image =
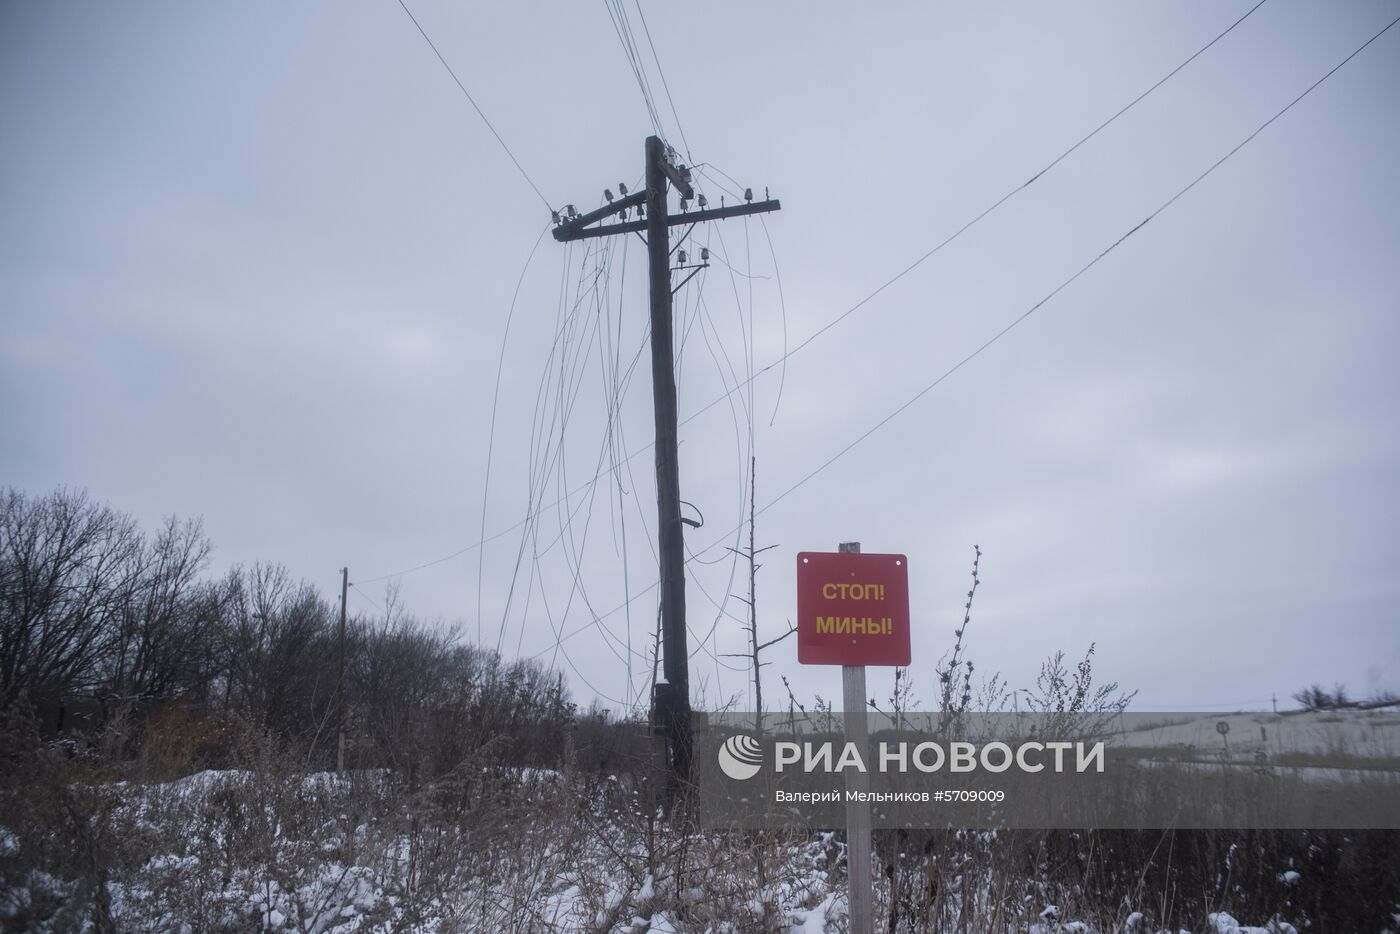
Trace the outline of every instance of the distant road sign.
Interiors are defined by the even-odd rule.
[[[882,554],[805,552],[797,554],[798,629],[798,658],[800,663],[856,666],[867,665],[897,666],[910,664],[911,656],[907,556],[900,554]]]

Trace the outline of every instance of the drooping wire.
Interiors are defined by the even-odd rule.
[[[578,374],[585,355],[571,351],[571,347],[591,346],[596,348],[609,409],[614,415],[620,410],[621,397],[645,346],[645,339],[632,356],[624,374],[621,369],[621,358],[614,353],[618,364],[608,367],[611,328],[601,313],[611,314],[611,303],[607,298],[611,287],[610,264],[601,261],[592,276],[588,278],[588,290],[579,289],[578,294],[592,296],[590,310],[585,320],[599,319],[597,326],[590,325],[585,331],[575,332],[570,325],[584,309],[584,302],[579,297],[572,300],[573,309],[564,320],[556,341],[555,359],[562,361],[552,368],[559,375],[557,384],[565,394],[558,397],[568,401],[564,411],[571,407],[582,381],[569,374]],[[620,703],[618,698],[606,698],[583,673],[559,641],[562,636],[561,624],[567,621],[573,599],[578,595],[591,614],[587,626],[594,627],[608,640],[611,635],[602,624],[598,613],[587,598],[581,562],[583,541],[573,544],[573,517],[577,509],[570,504],[572,493],[561,497],[560,530],[553,543],[541,547],[538,536],[539,525],[530,519],[530,534],[535,543],[530,582],[526,588],[533,592],[535,583],[540,580],[538,560],[557,543],[563,546],[563,554],[573,580],[568,600],[562,608],[553,607],[544,591],[540,592],[541,602],[551,630],[556,637],[553,645],[538,652],[535,657],[552,652],[551,671],[559,656],[579,676],[579,680],[607,699]],[[553,448],[555,454],[549,455],[550,445],[541,446],[536,442],[532,459],[537,465],[547,462],[552,455],[555,470],[562,488],[567,489],[567,465],[559,448]],[[709,634],[699,635],[691,627],[691,635],[695,638],[697,649],[711,655],[716,663],[716,679],[722,678],[721,669],[740,670],[721,662],[718,656],[705,643],[713,637],[714,626]],[[620,465],[622,461],[617,460],[617,440],[604,437],[599,453],[598,475],[604,472],[602,463],[612,449],[615,464]],[[632,671],[630,663],[627,667],[627,705],[640,704],[640,693],[633,689]],[[633,650],[630,640],[622,646],[625,655],[614,652],[625,663],[630,658],[646,658]],[[565,425],[562,421],[553,426],[545,436],[536,431],[536,437],[559,437]],[[597,489],[595,485],[594,493],[579,504],[578,510],[595,500]],[[538,497],[533,497],[531,505],[531,515],[537,515]],[[621,430],[621,424],[610,415],[610,424]],[[523,619],[517,646],[517,655],[520,650],[519,640],[524,636]],[[537,490],[541,489],[538,479],[532,486]],[[621,507],[623,519],[627,508],[624,503]],[[615,346],[618,351],[623,344],[619,339]],[[531,472],[537,478],[541,475],[538,469]],[[608,388],[610,370],[613,386]],[[585,516],[584,533],[586,537],[587,521]],[[631,589],[629,582],[623,590]],[[619,307],[619,325],[622,312]],[[630,610],[630,603],[624,605]]]
[[[527,172],[455,72],[404,1],[398,0],[399,4],[430,48],[495,138],[515,166],[518,171],[544,204],[547,210],[553,211],[553,207]]]
[[[497,638],[497,645],[501,645],[513,602],[527,545],[536,539],[535,524],[544,507],[536,498],[543,496],[549,472],[552,426],[549,434],[544,434],[546,399],[549,394],[550,378],[554,360],[559,357],[562,368],[567,346],[568,330],[577,310],[577,301],[572,310],[566,313],[569,264],[573,249],[567,249],[561,278],[559,303],[556,309],[555,336],[537,390],[529,444],[530,469],[527,478],[527,508],[520,541],[517,547],[515,561]],[[580,268],[581,272],[593,252],[594,245],[590,244],[585,247]],[[534,580],[534,565],[527,581],[527,604],[530,591],[528,583]],[[582,294],[581,281],[576,292]],[[556,406],[555,419],[560,414]]]
[[[754,370],[756,347],[754,295],[754,280],[752,273],[750,229],[748,217],[745,215],[743,228],[745,237],[745,265],[748,290],[748,320],[746,370],[747,389],[749,398],[747,431],[748,436],[749,458],[754,457],[755,437]]]
[[[606,360],[604,337],[611,329],[601,321],[600,312],[608,307],[612,249],[606,246],[585,252],[572,296],[561,290],[554,344],[541,378],[532,430],[529,504],[525,538],[517,555],[515,576],[519,575],[529,541],[529,566],[517,645],[518,656],[532,597],[538,592],[541,607],[555,638],[548,670],[553,670],[560,656],[578,681],[600,698],[632,710],[635,704],[631,686],[631,646],[625,643],[623,655],[614,644],[618,638],[602,623],[587,594],[582,563],[597,488],[574,507],[567,492],[558,501],[558,530],[549,544],[541,541],[538,519],[545,508],[543,500],[551,478],[565,491],[568,487],[565,443],[570,416],[579,398],[587,370],[589,348],[597,347],[601,360]],[[604,693],[562,645],[561,638],[575,599],[580,599],[604,642],[627,668],[627,698],[617,698]],[[557,546],[573,581],[562,607],[551,606],[539,561]],[[600,447],[595,471],[602,474],[609,443],[606,437]],[[581,534],[576,538],[574,524],[578,511],[584,510]],[[511,614],[508,606],[498,633],[499,642]],[[563,283],[568,283],[567,263]]]
[[[791,485],[778,496],[755,511],[755,515],[761,515],[817,476],[833,463],[909,408],[968,363],[984,352],[1106,257],[1135,233],[1185,195],[1258,136],[1265,129],[1285,114],[1387,32],[1400,22],[1398,17],[1377,32],[1247,136],[1242,141],[1098,254],[1029,308],[927,385],[812,471]],[[727,541],[733,530],[729,530],[698,553],[702,554]],[[659,581],[627,598],[627,602],[637,599],[659,586]],[[579,629],[563,635],[565,642],[583,630]]]
[[[573,338],[585,301],[596,307],[600,282],[604,280],[612,249],[605,245],[592,255],[595,265],[591,276],[587,277],[587,292],[581,276],[569,314],[563,318],[556,339],[556,351],[550,355],[558,360],[559,371],[554,396],[552,423],[536,458],[540,469],[532,472],[537,478],[532,487],[542,499],[549,476],[556,475],[558,484],[567,491],[567,462],[564,445],[570,415],[579,396],[584,370],[580,366],[589,338],[588,321],[596,320],[590,315],[586,320],[579,340]],[[542,552],[539,547],[538,526],[530,534],[534,564],[556,544],[561,544],[561,553],[568,565],[573,518],[578,509],[591,504],[596,493],[596,484],[592,494],[573,509],[569,508],[567,492],[563,497],[564,507],[559,513],[559,534]],[[566,616],[575,594],[582,592],[587,606],[586,590],[576,568],[572,568],[573,584],[564,612]],[[540,509],[532,493],[531,512]],[[611,633],[600,626],[606,639],[611,643]],[[506,620],[503,616],[499,638],[503,636]],[[523,556],[523,548],[517,557],[517,564]],[[583,268],[587,265],[588,255],[585,255]],[[601,471],[601,451],[600,461],[596,469]],[[550,440],[557,437],[557,446]]]
[[[537,391],[529,445],[530,468],[527,477],[527,508],[520,541],[518,545],[497,638],[497,647],[501,645],[514,601],[527,546],[533,545],[535,554],[532,558],[530,572],[526,580],[523,613],[527,614],[538,570],[537,520],[543,509],[542,500],[549,471],[552,431],[547,435],[543,433],[546,405],[554,359],[565,357],[570,324],[574,319],[577,307],[566,314],[565,309],[568,304],[568,278],[572,248],[565,252],[565,261],[561,275],[559,301],[556,311],[555,336]],[[594,246],[590,245],[585,248],[580,269],[585,268]],[[582,294],[581,281],[577,293]]]
[[[541,232],[528,255],[517,282],[508,311],[498,354],[498,362],[493,391],[486,457],[485,475],[483,485],[480,530],[480,538],[485,538],[491,476],[499,398],[507,344],[521,289],[533,258],[550,227],[546,226]],[[482,643],[482,595],[484,579],[484,550],[478,550],[477,597],[476,601],[477,635],[478,645]]]
[[[843,321],[969,230],[1109,126],[1241,24],[1268,0],[1260,1],[1185,60],[1033,175],[1028,181],[1012,189],[898,273],[774,360],[756,371],[745,383],[734,386],[681,420],[682,426],[701,416],[755,379],[780,366],[785,368],[788,360]],[[380,580],[422,570],[445,562],[508,535],[531,519],[528,515],[525,519],[490,536],[479,540],[440,558],[370,580]],[[742,190],[744,186],[718,166],[707,161],[692,166],[700,175],[708,177],[707,170],[712,170]],[[608,0],[604,0],[626,51],[627,45]],[[629,455],[629,459],[639,456],[651,448],[654,443],[648,442]],[[736,198],[741,197],[738,193],[712,178],[712,182]],[[638,79],[644,95],[650,103],[649,94],[639,74]],[[587,483],[595,483],[601,477],[594,477]],[[654,113],[654,107],[649,104],[649,112]]]
[[[776,420],[785,387],[788,351],[788,318],[781,273],[772,239],[763,216],[759,214],[759,220],[764,232],[774,270],[778,292],[781,315],[782,350],[779,384],[776,394],[773,412],[770,418],[769,427],[773,425]]]
[[[626,523],[627,511],[618,458],[619,449],[625,450],[621,439],[622,407],[625,389],[642,351],[640,346],[624,376],[622,372],[622,324],[624,316],[621,304],[625,298],[627,260],[631,241],[624,236],[622,258],[618,288],[619,307],[615,335],[611,326],[605,328],[612,346],[611,367],[604,367],[605,388],[609,395],[609,402],[605,440],[610,468],[616,479],[616,485],[608,484],[609,494],[617,519],[614,529],[614,553],[617,554],[618,534],[620,530],[621,558],[624,594],[631,591],[630,558]],[[626,667],[628,701],[636,701],[639,692],[634,683],[630,660],[634,653],[632,638],[633,622],[629,603],[625,611],[626,650],[629,661]],[[607,309],[611,316],[611,303]]]
[[[737,380],[731,357],[705,298],[709,271],[702,269],[687,288],[679,316],[684,326],[674,334],[678,384],[685,371],[686,353],[690,335],[697,324],[708,354],[722,385],[728,387],[730,376]],[[720,621],[726,617],[732,617],[727,608],[736,570],[735,558],[721,558],[707,564],[717,564],[726,560],[730,562],[729,575],[724,584],[725,597],[720,601],[715,599],[697,575],[689,579],[716,611],[708,629],[702,635],[688,620],[687,629],[691,645],[686,655],[691,661],[703,653],[713,661],[716,690],[723,693],[723,671],[742,672],[742,668],[723,661],[717,649],[717,635]],[[731,418],[735,429],[736,453],[742,454],[740,420],[730,395]],[[692,234],[693,230],[688,230],[675,245],[673,252],[679,251]]]

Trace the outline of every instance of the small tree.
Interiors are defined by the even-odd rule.
[[[797,631],[789,620],[787,630],[775,638],[761,642],[759,638],[756,602],[756,575],[761,566],[756,560],[759,554],[778,546],[772,545],[756,549],[755,540],[755,506],[756,458],[751,457],[748,549],[744,550],[729,548],[728,550],[747,561],[749,584],[747,599],[738,597],[748,608],[748,623],[745,629],[749,637],[749,651],[746,655],[751,664],[754,689],[754,703],[755,731],[763,733],[763,707],[761,677],[761,668],[771,663],[761,661],[760,655],[762,651],[782,641]]]

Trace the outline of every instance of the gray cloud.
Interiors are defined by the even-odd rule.
[[[454,553],[478,538],[497,359],[516,282],[548,215],[397,7],[257,6],[220,10],[152,3],[120,8],[11,6],[0,34],[1,304],[5,323],[0,441],[5,481],[32,491],[75,484],[150,523],[166,513],[204,514],[219,564],[273,558],[330,590],[348,563],[372,613],[382,575]],[[792,555],[850,539],[910,555],[923,683],[958,619],[974,541],[987,552],[970,645],[980,667],[1028,685],[1045,653],[1099,642],[1101,671],[1164,707],[1264,702],[1313,680],[1392,690],[1400,667],[1395,367],[1400,200],[1390,163],[1400,137],[1389,94],[1400,69],[1395,34],[1384,37],[1218,171],[977,360],[758,519],[758,544],[777,544],[759,578],[763,627],[776,634],[794,611]],[[776,276],[781,273],[789,347],[840,314],[1101,122],[1247,9],[896,5],[853,18],[848,8],[723,6],[647,13],[693,156],[784,200],[768,222],[778,266],[758,223],[728,222],[700,235],[749,281],[718,264],[680,294],[682,413],[694,412],[744,373],[750,312],[755,367],[767,366],[785,346]],[[1153,96],[985,221],[790,360],[776,420],[777,370],[753,384],[759,505],[772,500],[1041,298],[1212,163],[1391,18],[1385,8],[1272,1]],[[590,208],[618,179],[634,184],[648,125],[637,88],[602,10],[561,4],[533,11],[426,4],[415,12],[549,199]],[[521,519],[532,496],[549,504],[608,462],[609,373],[643,344],[641,244],[616,242],[605,301],[559,316],[595,260],[545,239],[524,277],[506,346],[485,525],[489,534]],[[643,452],[621,476],[540,515],[535,536],[503,535],[482,553],[482,632],[563,667],[582,701],[645,684],[654,593],[605,618],[613,643],[590,628],[553,652],[554,641],[651,584],[652,460]],[[742,646],[733,594],[745,585],[721,556],[741,518],[747,431],[743,392],[682,428],[682,494],[705,512],[689,595],[694,632],[711,636],[693,663],[711,702],[745,689],[745,677],[713,659]],[[473,551],[401,578],[409,606],[477,632],[478,553]],[[637,451],[650,440],[649,374],[643,358],[613,424],[615,450]],[[801,693],[835,694],[835,672],[798,668],[791,644],[774,650],[768,697],[785,673]]]

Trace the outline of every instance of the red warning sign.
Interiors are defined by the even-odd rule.
[[[797,555],[798,629],[798,662],[805,664],[900,666],[911,662],[907,556],[899,554],[801,552]]]

